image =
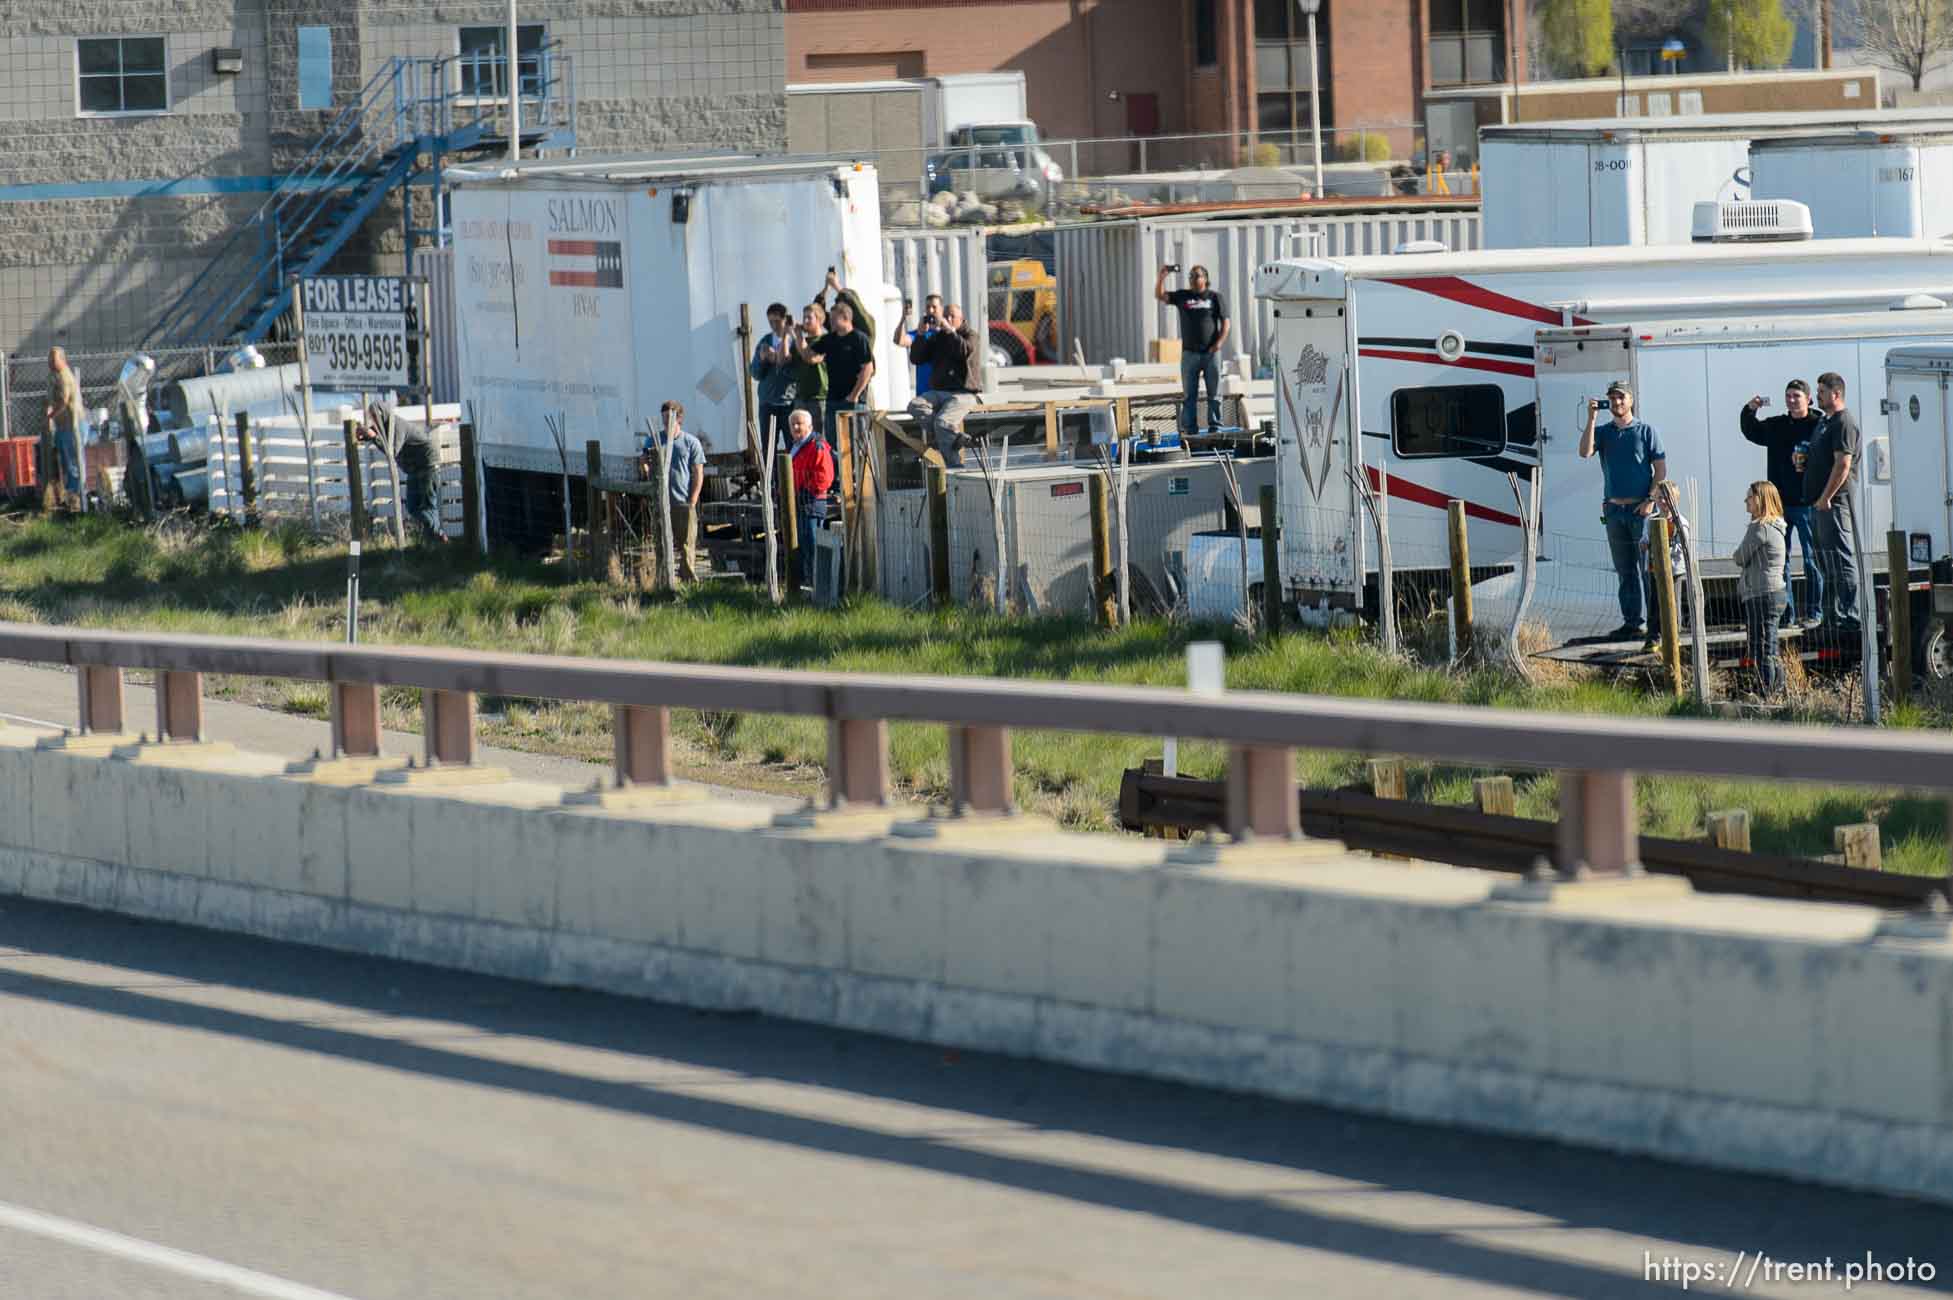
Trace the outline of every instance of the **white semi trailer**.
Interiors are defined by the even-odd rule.
[[[716,452],[743,446],[745,350],[737,334],[744,306],[756,340],[766,329],[767,304],[779,300],[798,314],[833,268],[876,317],[876,372],[868,397],[883,408],[904,392],[906,360],[891,338],[900,314],[899,292],[885,285],[876,172],[872,165],[808,160],[584,157],[571,163],[545,162],[450,170],[460,399],[473,413],[483,464],[500,475],[490,492],[551,491],[562,470],[552,424],[566,433],[573,473],[582,473],[585,440],[599,439],[611,473],[624,473],[645,430],[668,399],[684,405],[687,425]]]

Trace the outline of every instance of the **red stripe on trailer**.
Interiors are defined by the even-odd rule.
[[[566,240],[550,239],[548,243],[548,252],[554,255],[595,256],[599,249],[597,241],[579,240]]]
[[[1467,305],[1539,323],[1557,326],[1565,324],[1584,325],[1595,323],[1576,314],[1566,321],[1559,311],[1488,290],[1460,277],[1387,278],[1383,282],[1441,297]]]
[[[575,271],[553,270],[549,273],[549,283],[554,286],[602,288],[598,273],[593,271]]]
[[[1452,497],[1415,483],[1393,473],[1389,479],[1389,496],[1445,511]],[[1466,516],[1518,528],[1521,523],[1519,516],[1467,501],[1464,505]],[[1365,466],[1372,488],[1380,484],[1380,475],[1375,466]]]
[[[1454,361],[1447,361],[1434,352],[1429,353],[1377,348],[1359,348],[1359,356],[1382,359],[1391,359],[1459,367],[1530,378],[1535,376],[1535,367],[1527,363],[1481,358],[1465,355]]]

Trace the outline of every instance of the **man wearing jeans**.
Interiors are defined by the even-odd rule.
[[[1825,626],[1830,627],[1840,638],[1859,636],[1858,583],[1853,534],[1851,472],[1860,451],[1860,432],[1854,415],[1846,409],[1846,384],[1837,372],[1826,372],[1817,379],[1817,402],[1823,416],[1810,439],[1805,457],[1803,489],[1812,509],[1819,561],[1824,570],[1828,600],[1818,611]]]
[[[1648,517],[1654,510],[1653,485],[1665,478],[1665,452],[1656,429],[1633,416],[1633,394],[1625,382],[1610,383],[1606,400],[1613,419],[1599,429],[1595,428],[1600,402],[1590,402],[1586,426],[1578,448],[1581,459],[1599,455],[1603,474],[1603,519],[1617,581],[1622,624],[1607,635],[1608,641],[1639,640],[1645,636],[1644,603],[1646,564],[1643,548],[1646,538]]]
[[[1741,411],[1740,422],[1743,438],[1766,449],[1767,478],[1780,494],[1787,534],[1784,573],[1786,595],[1795,597],[1790,572],[1788,537],[1799,540],[1806,577],[1807,623],[1813,626],[1823,617],[1826,589],[1822,566],[1816,561],[1812,514],[1803,491],[1803,472],[1795,463],[1796,450],[1807,445],[1818,424],[1819,416],[1811,407],[1810,384],[1800,378],[1789,381],[1785,391],[1785,414],[1758,420],[1757,411],[1769,403],[1762,394],[1754,395]],[[1788,600],[1782,619],[1786,627],[1796,620],[1795,601]]]
[[[1155,299],[1178,309],[1182,349],[1181,371],[1184,399],[1181,423],[1183,436],[1198,433],[1198,386],[1205,381],[1209,430],[1222,426],[1219,397],[1219,355],[1232,327],[1221,294],[1211,290],[1206,268],[1195,264],[1189,273],[1188,288],[1168,292],[1165,287],[1166,276],[1178,270],[1177,264],[1160,267],[1155,286]]]

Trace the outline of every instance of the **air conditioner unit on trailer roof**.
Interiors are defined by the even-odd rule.
[[[1693,204],[1692,241],[1713,243],[1809,240],[1814,235],[1808,206],[1800,202],[1782,199],[1703,201]]]

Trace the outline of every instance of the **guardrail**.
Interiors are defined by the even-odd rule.
[[[426,762],[445,766],[473,763],[478,694],[606,703],[612,705],[618,786],[671,784],[670,709],[689,708],[815,716],[828,720],[830,804],[838,808],[889,803],[888,721],[933,722],[948,726],[953,810],[961,814],[1012,812],[1011,728],[1180,736],[1230,745],[1225,824],[1236,836],[1294,837],[1300,834],[1292,751],[1304,747],[1560,771],[1556,864],[1566,871],[1627,872],[1639,862],[1633,773],[1644,771],[1902,787],[1953,796],[1953,736],[1913,731],[1772,727],[1680,719],[1640,720],[1251,692],[1212,697],[1171,689],[780,671],[430,649],[351,646],[258,639],[101,632],[75,628],[0,623],[0,657],[75,667],[83,732],[125,731],[124,670],[157,671],[157,739],[167,742],[203,739],[203,673],[221,673],[328,682],[333,756],[378,756],[380,732],[379,690],[386,685],[423,691]]]

